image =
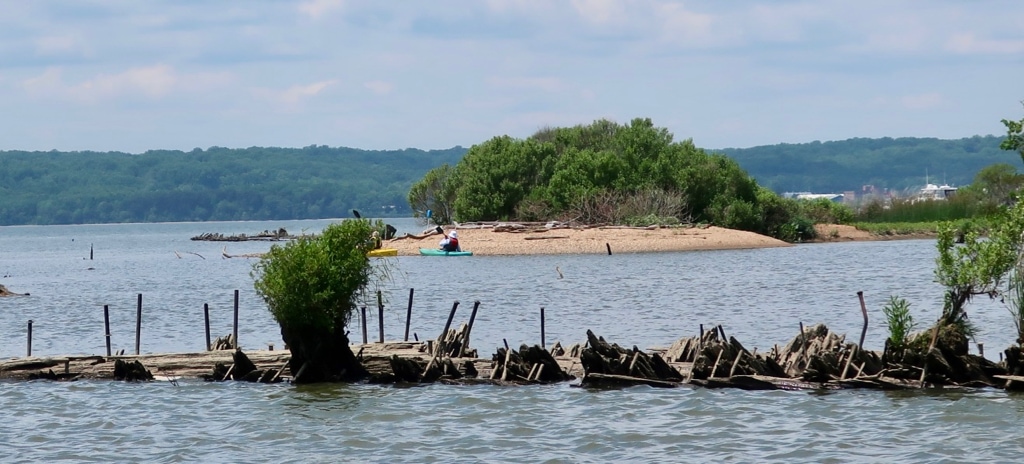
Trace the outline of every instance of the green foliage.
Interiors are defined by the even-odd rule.
[[[925,182],[927,173],[941,178],[943,182],[958,186],[970,183],[973,175],[984,167],[998,163],[1017,163],[1021,159],[1016,154],[1000,150],[1000,136],[975,136],[953,140],[946,140],[931,138],[857,138],[840,141],[769,145],[742,149],[730,148],[717,150],[729,156],[763,185],[777,192],[795,192],[808,191],[822,193],[851,191],[860,192],[865,184],[895,192],[920,188]],[[1021,147],[1019,138],[1015,138],[1017,149]]]
[[[992,218],[986,236],[983,238],[974,222],[965,222],[959,235],[951,222],[940,225],[937,243],[938,254],[935,280],[945,287],[944,306],[941,321],[946,324],[963,325],[967,323],[964,307],[975,295],[996,295],[1003,279],[1016,263],[1019,255],[1024,229],[1024,202],[1018,202],[1015,206]],[[962,245],[956,245],[957,238],[962,238]]]
[[[882,309],[889,331],[889,338],[890,346],[895,350],[900,350],[906,347],[909,341],[910,334],[916,326],[910,311],[910,303],[905,299],[894,296],[890,296],[890,300]]]
[[[732,160],[722,155],[708,154],[694,146],[690,140],[675,143],[667,129],[655,127],[650,119],[638,118],[623,126],[603,119],[589,125],[566,128],[545,128],[526,140],[517,140],[504,135],[472,147],[456,168],[452,178],[456,181],[455,219],[461,221],[494,220],[535,220],[562,218],[590,223],[647,224],[680,224],[695,221],[759,232],[770,231],[764,225],[764,212],[759,201],[775,195],[758,187],[757,183]]]
[[[857,222],[894,223],[908,223],[954,221],[978,216],[980,212],[972,197],[958,195],[948,200],[933,200],[913,201],[909,199],[892,199],[887,203],[880,200],[874,200],[862,206],[859,211],[852,220]]]
[[[1017,345],[1024,347],[1024,263],[1019,256],[1017,261],[1007,280],[1007,284],[1008,308],[1011,314],[1017,333]]]
[[[425,221],[438,225],[452,224],[455,195],[454,181],[452,181],[453,171],[452,167],[446,163],[440,167],[428,171],[424,178],[414,184],[408,193],[408,201],[414,212],[414,217],[421,218]],[[431,217],[427,220],[426,213],[429,209],[432,213]]]
[[[1007,129],[1007,137],[1001,142],[1000,147],[1003,150],[1014,151],[1018,152],[1022,160],[1024,160],[1024,118],[1019,121],[1004,119],[1001,121]]]
[[[853,209],[844,204],[838,203],[825,198],[810,200],[799,200],[801,215],[815,223],[826,224],[847,224],[853,221],[854,215]]]
[[[254,265],[252,274],[256,291],[266,302],[276,321],[287,330],[337,333],[344,327],[370,284],[384,280],[387,276],[386,264],[376,261],[382,268],[372,266],[366,254],[373,247],[368,239],[373,231],[384,225],[379,221],[375,224],[367,220],[350,219],[328,226],[319,236],[294,240],[283,245],[275,245]]]
[[[937,222],[911,222],[893,223],[891,222],[863,223],[858,222],[853,224],[857,229],[866,231],[878,235],[901,236],[901,235],[934,234],[938,232],[941,223]],[[969,221],[958,221],[953,224],[954,237],[961,237],[963,234],[963,225]]]
[[[348,217],[353,208],[370,217],[412,216],[406,198],[412,184],[435,166],[458,161],[464,153],[463,147],[430,151],[415,150],[371,151],[313,145],[301,149],[261,147],[234,149],[214,147],[189,151],[149,151],[138,155],[116,152],[43,152],[1,151],[0,157],[0,225],[130,222],[290,219]]]
[[[464,221],[486,219],[512,219],[519,202],[526,198],[529,190],[545,178],[545,166],[551,162],[553,145],[529,140],[523,141],[515,140],[507,136],[501,136],[472,147],[456,166],[456,197],[454,205],[456,219]]]

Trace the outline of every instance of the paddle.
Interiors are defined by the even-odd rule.
[[[448,238],[447,234],[446,234],[441,226],[436,226],[435,230],[439,233]],[[449,250],[444,250],[443,246],[442,249],[442,250],[446,252],[447,255],[448,251]]]
[[[356,219],[361,219],[361,215],[360,214],[357,210],[353,209],[352,212]]]

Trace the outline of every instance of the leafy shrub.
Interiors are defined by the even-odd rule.
[[[252,273],[256,291],[266,302],[273,316],[283,329],[296,330],[313,330],[334,333],[343,328],[354,311],[358,301],[379,271],[371,265],[366,253],[373,247],[368,237],[383,224],[372,224],[366,220],[346,220],[329,226],[319,236],[302,238],[280,245],[275,245],[254,265]]]
[[[890,300],[882,309],[889,331],[889,338],[890,346],[895,350],[900,350],[907,347],[911,331],[915,328],[916,325],[910,312],[910,303],[904,299],[894,296],[890,296]]]

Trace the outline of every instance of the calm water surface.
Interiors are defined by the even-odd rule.
[[[823,393],[715,391],[694,389],[657,390],[645,387],[591,392],[568,384],[538,387],[405,387],[354,385],[315,386],[219,384],[199,382],[128,384],[93,382],[0,382],[0,406],[6,414],[0,430],[5,462],[71,461],[238,462],[682,462],[944,462],[1017,461],[1023,451],[1020,429],[1024,397],[999,391],[886,393],[865,390]],[[485,357],[506,339],[511,345],[540,342],[539,308],[546,307],[546,342],[583,342],[587,328],[623,346],[662,347],[716,323],[751,349],[786,343],[805,324],[824,323],[855,341],[863,324],[856,292],[864,291],[872,322],[864,345],[879,350],[886,335],[880,309],[892,294],[907,298],[922,327],[938,315],[942,295],[933,280],[934,240],[794,246],[782,249],[611,255],[446,258],[402,257],[392,260],[397,272],[386,290],[386,339],[402,339],[409,288],[416,288],[411,331],[424,340],[440,333],[454,300],[462,302],[455,323],[466,322],[473,300],[481,301],[472,343]],[[240,341],[243,347],[282,346],[278,329],[252,288],[251,260],[220,258],[225,243],[189,241],[202,232],[251,233],[284,227],[291,232],[317,232],[331,221],[205,223],[0,227],[0,283],[31,297],[0,299],[0,357],[24,356],[27,320],[33,319],[33,355],[104,354],[103,305],[110,305],[113,348],[134,352],[136,294],[143,293],[142,353],[199,351],[205,346],[202,305],[210,304],[213,335],[230,334],[234,289],[240,292]],[[1008,313],[1000,303],[978,299],[969,309],[990,359],[1015,338]],[[268,242],[226,243],[230,254],[266,251]],[[403,233],[423,230],[410,220],[390,220]],[[376,333],[376,311],[371,311],[371,339]]]

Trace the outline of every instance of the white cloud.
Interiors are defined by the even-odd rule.
[[[623,18],[623,8],[628,4],[619,0],[571,0],[571,4],[578,14],[586,20],[595,24],[605,24]]]
[[[384,95],[389,94],[395,86],[391,83],[383,81],[376,80],[372,81],[366,82],[362,85],[376,95]]]
[[[301,13],[306,15],[313,19],[319,19],[333,11],[342,9],[345,6],[343,0],[310,0],[300,4],[298,8]]]
[[[100,74],[77,83],[64,83],[64,69],[57,67],[48,68],[40,75],[22,80],[22,86],[29,95],[40,98],[75,101],[81,103],[96,103],[112,99],[140,97],[148,99],[162,99],[176,91],[191,92],[199,92],[226,84],[232,79],[226,73],[200,73],[188,75],[181,75],[168,65],[159,64],[153,66],[133,68],[116,74]]]

